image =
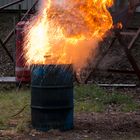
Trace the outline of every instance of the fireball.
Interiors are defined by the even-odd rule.
[[[106,35],[106,34],[112,27],[113,23],[112,18],[108,10],[113,4],[113,0],[43,0],[37,15],[35,16],[29,21],[29,25],[25,28],[24,51],[25,56],[28,65],[37,64],[69,64],[71,63],[78,67],[84,65],[87,59],[90,55],[90,52],[94,50],[98,46],[98,42],[102,40]]]

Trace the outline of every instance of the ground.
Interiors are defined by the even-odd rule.
[[[139,114],[125,113],[113,113],[109,114],[99,113],[79,113],[75,115],[75,129],[67,132],[60,132],[56,130],[52,130],[48,132],[38,132],[34,130],[31,130],[30,133],[26,134],[21,134],[10,131],[6,131],[2,132],[1,130],[2,138],[2,139],[6,138],[18,140],[22,139],[29,140],[46,140],[44,139],[53,140],[139,140],[140,138],[140,122],[140,116]]]
[[[2,88],[1,86],[0,99],[0,139],[3,140],[46,140],[44,139],[53,140],[140,140],[140,101],[139,103],[140,95],[140,90],[138,87],[135,91],[132,89],[104,89],[97,87],[94,85],[79,86],[75,85],[74,92],[75,97],[74,100],[75,105],[74,118],[74,129],[66,132],[61,132],[57,130],[51,130],[48,132],[40,132],[33,129],[31,125],[30,106],[30,92],[31,92],[29,88],[18,89],[13,87],[9,87],[8,89],[4,89],[4,84]]]
[[[74,124],[75,126],[73,130],[66,132],[60,132],[57,130],[51,130],[48,132],[39,132],[33,129],[31,125],[30,114],[30,89],[24,87],[24,88],[20,90],[15,87],[15,85],[0,85],[0,140],[46,140],[44,139],[53,140],[140,140],[140,88],[128,88],[114,89],[116,88],[101,89],[98,87],[92,85],[88,86],[83,85],[79,86],[75,85],[75,105]],[[106,69],[110,67],[113,68],[125,68],[130,70],[132,69],[127,60],[120,46],[116,45],[117,47],[113,48],[112,52],[109,53],[99,67]],[[96,72],[91,78],[92,83],[136,83],[139,81],[136,76],[132,75],[126,75],[110,74],[102,72]],[[0,36],[3,40],[14,25],[14,18],[17,22],[17,14],[6,14],[0,13]],[[0,46],[0,76],[14,76],[14,65]],[[15,38],[12,38],[7,46],[14,57],[15,51],[15,47],[14,42]],[[136,45],[133,51],[133,54],[139,64],[139,53],[140,55],[139,45]]]

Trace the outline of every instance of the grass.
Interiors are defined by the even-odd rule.
[[[103,112],[107,110],[109,106],[116,106],[119,111],[126,112],[137,111],[135,110],[139,109],[140,105],[134,101],[134,99],[130,96],[120,93],[112,92],[114,93],[108,93],[106,92],[102,89],[96,86],[92,85],[83,85],[75,87],[75,104],[76,104],[75,108],[76,112],[95,112]]]
[[[30,109],[29,107],[30,97],[29,91],[23,91],[17,92],[13,90],[14,91],[6,91],[8,92],[2,91],[0,93],[0,130],[7,129],[12,129],[12,126],[16,125],[16,130],[18,131],[22,131],[25,126],[28,119],[29,119]],[[27,106],[23,112],[17,116],[13,117],[13,115],[17,114],[26,104]]]
[[[119,111],[126,112],[136,111],[140,106],[139,104],[135,102],[133,98],[127,95],[122,94],[113,92],[114,93],[108,93],[98,87],[89,85],[82,85],[78,86],[75,86],[75,96],[74,100],[75,106],[75,112],[103,112],[107,110],[109,106],[117,106],[118,109],[119,107]],[[13,89],[13,91],[8,90],[2,91],[0,91],[0,130],[11,129],[13,129],[18,132],[28,131],[30,119],[30,91],[26,89],[27,90],[21,90],[17,92]],[[19,112],[19,111],[27,105],[27,107],[21,113],[16,116],[12,117],[11,116]]]

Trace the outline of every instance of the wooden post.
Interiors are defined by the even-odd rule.
[[[129,1],[130,5],[130,9],[134,9],[137,4],[140,3],[140,0],[129,0],[130,2]]]

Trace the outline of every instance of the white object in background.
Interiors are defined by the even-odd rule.
[[[16,82],[16,78],[14,77],[0,77],[0,83],[15,83]]]
[[[140,7],[139,5],[136,9],[136,12],[140,12]]]

